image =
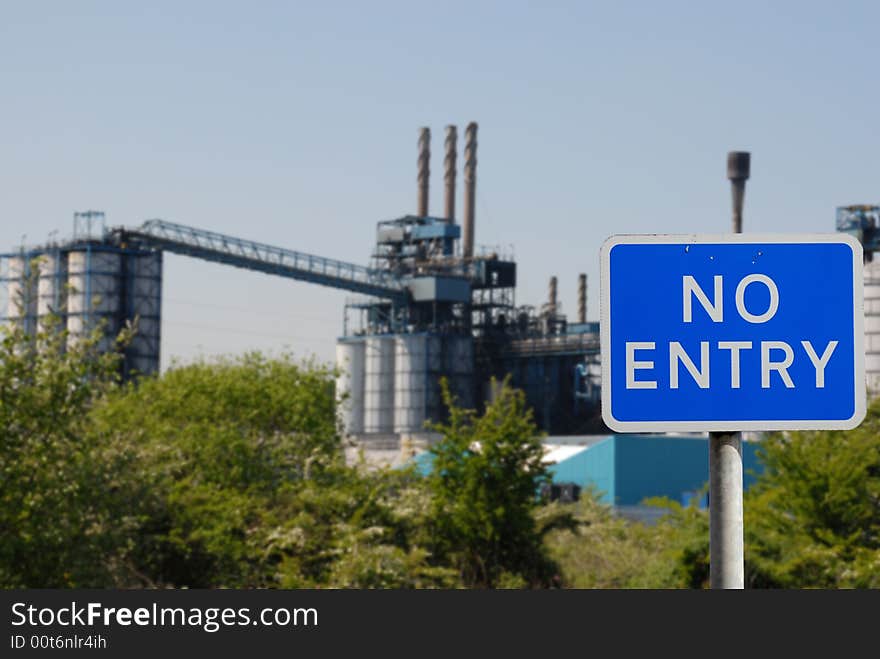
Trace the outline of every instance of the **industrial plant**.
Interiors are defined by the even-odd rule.
[[[345,434],[376,459],[390,463],[423,450],[435,439],[429,423],[442,421],[446,412],[440,389],[444,378],[459,405],[478,409],[492,398],[504,377],[524,392],[540,429],[554,436],[608,433],[599,412],[601,374],[598,323],[586,321],[587,275],[579,275],[576,318],[570,320],[561,311],[555,276],[550,278],[547,301],[535,306],[516,303],[517,263],[509,256],[476,248],[477,123],[468,124],[463,134],[463,206],[459,223],[456,205],[459,136],[455,126],[445,127],[443,216],[429,214],[431,132],[423,127],[418,138],[416,212],[377,223],[375,244],[369,265],[352,264],[153,218],[136,227],[106,227],[103,212],[75,212],[73,238],[0,254],[0,321],[19,324],[32,333],[46,317],[58,317],[72,341],[101,326],[104,350],[115,349],[114,337],[129,323],[137,324],[135,339],[123,349],[122,376],[127,379],[155,374],[159,368],[164,251],[344,290],[356,295],[345,304],[344,325],[336,347],[337,391]],[[837,229],[854,234],[864,244],[867,375],[869,392],[880,392],[880,263],[871,258],[880,243],[880,206],[850,206],[837,209]]]
[[[458,135],[455,125],[446,127],[444,158],[444,214],[440,217],[429,215],[431,130],[422,128],[418,140],[416,213],[377,222],[376,239],[369,266],[348,263],[156,219],[135,227],[106,227],[103,213],[96,211],[75,212],[73,238],[0,255],[0,283],[6,298],[0,306],[4,322],[19,323],[32,333],[49,316],[59,317],[73,341],[101,326],[104,350],[114,349],[114,338],[128,323],[136,323],[136,338],[123,351],[122,376],[129,379],[159,371],[163,251],[174,253],[349,291],[357,296],[346,303],[344,329],[337,343],[338,391],[345,434],[373,455],[411,454],[429,445],[434,436],[425,426],[444,419],[440,379],[445,379],[459,405],[480,408],[505,376],[526,394],[540,428],[555,435],[604,431],[598,408],[600,379],[598,323],[586,320],[587,275],[579,276],[576,323],[561,313],[555,277],[550,278],[547,302],[537,306],[516,305],[516,262],[500,254],[476,248],[477,123],[469,123],[464,134],[462,219],[457,223],[456,195]]]

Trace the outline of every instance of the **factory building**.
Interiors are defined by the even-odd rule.
[[[598,408],[600,381],[598,323],[586,321],[587,276],[578,278],[578,322],[569,322],[556,295],[557,279],[551,278],[547,301],[539,306],[516,305],[517,267],[512,257],[476,247],[477,124],[471,122],[464,132],[462,218],[456,221],[456,183],[458,176],[458,131],[449,125],[445,134],[443,216],[429,214],[431,130],[422,128],[418,138],[416,214],[378,222],[368,267],[159,220],[150,220],[137,227],[106,228],[102,212],[75,213],[73,239],[0,254],[0,320],[20,324],[32,333],[53,313],[69,332],[69,342],[101,326],[103,351],[115,349],[114,338],[127,323],[137,322],[137,336],[124,353],[123,377],[156,373],[159,367],[163,252],[169,252],[345,290],[356,295],[345,304],[343,330],[336,347],[337,394],[344,433],[378,462],[394,462],[427,447],[436,437],[429,424],[445,420],[441,383],[444,379],[457,405],[477,409],[494,396],[498,383],[506,377],[525,392],[540,429],[554,433],[605,431]]]
[[[576,501],[581,492],[591,490],[598,495],[600,501],[613,507],[618,514],[644,521],[653,521],[665,512],[663,507],[645,505],[646,499],[664,498],[685,506],[695,503],[703,508],[708,505],[707,482],[708,438],[688,435],[612,435],[551,436],[546,439],[543,461],[550,469],[553,484],[544,494],[564,502]],[[758,442],[746,441],[742,445],[744,489],[748,488],[763,470],[757,454]],[[422,475],[428,475],[432,468],[432,453],[422,453],[410,461]]]
[[[586,437],[548,437],[548,452],[545,459],[550,464],[554,483],[574,485],[581,489],[593,488],[600,496],[601,501],[615,507],[621,513],[638,519],[649,519],[663,511],[645,504],[645,500],[660,496],[685,506],[694,501],[704,507],[708,504],[706,491],[708,455],[708,438],[695,436],[660,436],[627,434]],[[743,486],[747,490],[763,469],[757,454],[759,443],[745,440],[742,444]]]

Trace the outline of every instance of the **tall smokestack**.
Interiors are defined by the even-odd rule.
[[[428,215],[429,193],[430,161],[430,129],[426,127],[421,128],[418,143],[418,170],[417,181],[418,185],[417,208],[417,216],[423,217]]]
[[[445,158],[444,162],[445,168],[445,216],[448,223],[454,224],[455,218],[456,165],[457,157],[457,128],[453,124],[446,127],[445,150]]]
[[[463,232],[463,241],[462,254],[464,258],[472,258],[474,249],[476,171],[477,159],[476,155],[477,147],[477,123],[471,121],[466,128],[465,136],[464,189]]]
[[[578,322],[582,324],[586,322],[587,292],[587,274],[581,273],[578,278]]]
[[[733,208],[732,227],[734,233],[742,233],[742,215],[745,187],[745,183],[750,174],[750,152],[729,152],[727,160],[727,176],[731,182],[732,190],[732,204]]]
[[[550,314],[555,316],[557,309],[557,276],[552,276],[549,281],[548,296],[548,305]]]

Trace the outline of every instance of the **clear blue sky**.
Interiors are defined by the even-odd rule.
[[[434,130],[431,211],[442,214],[442,137],[445,124],[480,123],[476,240],[479,244],[513,246],[519,265],[518,303],[542,303],[550,274],[558,275],[564,310],[574,313],[577,272],[589,273],[590,319],[598,318],[598,248],[611,233],[715,232],[728,230],[730,205],[724,155],[731,149],[752,151],[752,177],[746,193],[745,231],[832,232],[835,205],[880,201],[880,38],[880,4],[873,2],[553,2],[318,3],[270,2],[26,2],[0,4],[0,250],[45,240],[52,230],[71,233],[73,210],[103,209],[114,226],[159,217],[366,265],[377,221],[415,211],[416,132],[425,124]],[[330,360],[342,323],[343,292],[167,255],[164,287],[163,364],[170,358],[284,348]]]

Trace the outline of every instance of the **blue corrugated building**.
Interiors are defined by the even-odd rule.
[[[708,480],[708,438],[697,436],[641,435],[625,434],[620,435],[573,437],[550,437],[546,439],[547,451],[545,461],[552,463],[553,483],[573,483],[582,489],[594,488],[600,495],[602,501],[622,509],[637,507],[646,499],[653,497],[665,497],[686,505],[697,495],[705,502],[704,487]],[[759,442],[742,441],[744,488],[751,486],[762,467],[756,455]],[[426,475],[431,469],[431,453],[423,453],[414,459],[418,469]]]
[[[584,439],[584,445],[577,446],[577,438],[554,438],[566,441],[566,445],[556,445],[553,437],[546,441],[552,447],[547,456],[548,460],[556,463],[551,467],[554,483],[572,482],[583,488],[594,487],[601,495],[602,501],[617,506],[634,506],[651,497],[666,497],[685,504],[708,482],[708,439],[704,437],[659,436],[626,434]],[[762,468],[756,454],[758,443],[744,441],[742,445],[744,477],[744,487],[748,488]],[[555,460],[553,454],[561,450],[560,459]]]

